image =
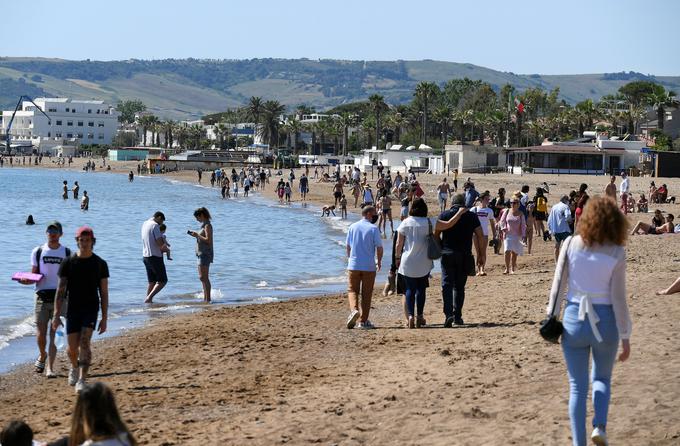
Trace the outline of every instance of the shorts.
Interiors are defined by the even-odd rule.
[[[342,194],[342,193],[337,191],[333,193],[334,197],[334,198],[338,199],[341,198]]]
[[[46,323],[52,319],[53,319],[55,306],[54,297],[56,294],[56,290],[43,290],[36,294],[35,309],[35,324]],[[62,315],[63,313],[63,307],[62,308]]]
[[[146,270],[148,281],[150,283],[167,283],[168,279],[164,263],[162,257],[150,256],[152,257],[144,257],[143,260]]]
[[[94,330],[96,326],[98,315],[98,311],[94,312],[75,312],[72,314],[67,313],[66,320],[66,333],[69,334],[76,333],[80,333],[83,329],[88,328]]]
[[[656,230],[656,226],[652,225],[648,228],[647,234],[655,235],[657,234]]]
[[[308,187],[301,187],[300,190],[300,192],[304,194],[308,193]]]
[[[547,219],[546,213],[541,211],[534,210],[533,213],[533,215],[537,221],[546,221]]]
[[[554,234],[555,242],[556,246],[558,246],[570,236],[571,236],[571,232],[563,232]]]
[[[383,215],[386,215],[391,214],[391,209],[389,208],[387,209],[383,209],[382,211]]]
[[[209,266],[213,261],[214,255],[211,253],[205,253],[201,254],[197,254],[198,264],[198,266]]]
[[[446,202],[448,198],[448,194],[446,193],[441,192],[438,194],[438,198],[440,203],[444,203]]]

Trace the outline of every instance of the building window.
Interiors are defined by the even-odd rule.
[[[96,114],[100,114],[100,110],[98,108],[96,111]]]
[[[67,121],[67,126],[73,126],[73,121]]]
[[[108,110],[104,110],[103,113],[104,114],[109,114]]]
[[[65,112],[68,112],[66,113],[70,112],[70,108],[67,107],[65,110]]]
[[[91,114],[92,113],[92,109],[88,109],[88,114]]]
[[[104,127],[105,125],[106,124],[102,121],[98,121],[98,127]]]
[[[94,134],[92,133],[88,133],[87,136],[88,139],[94,139]]]
[[[56,138],[60,138],[62,137],[62,133],[60,132],[56,132],[55,135]]]
[[[48,138],[51,137],[51,132],[48,132],[47,136]]]
[[[57,112],[57,109],[55,108],[50,108],[49,107],[48,112]]]
[[[56,125],[61,126],[62,124],[62,120],[57,120],[56,123]]]
[[[94,127],[94,123],[93,121],[89,121],[88,124],[89,127]]]
[[[84,126],[83,125],[83,121],[78,121],[77,125],[80,127]]]
[[[98,135],[98,139],[101,140],[105,139],[104,138],[104,134],[103,133],[99,133]]]
[[[76,113],[76,109],[72,109],[72,113]]]
[[[73,136],[73,134],[71,133],[67,133],[67,138],[72,138]]]

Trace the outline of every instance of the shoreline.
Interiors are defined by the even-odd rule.
[[[393,443],[438,445],[459,444],[564,444],[569,441],[568,384],[560,347],[546,343],[538,336],[538,323],[543,317],[553,271],[552,245],[534,237],[534,253],[520,257],[517,276],[501,276],[501,257],[490,254],[487,278],[469,277],[463,314],[467,326],[444,330],[439,277],[432,278],[425,310],[428,329],[404,330],[400,297],[381,297],[382,282],[376,283],[371,319],[379,328],[370,331],[348,330],[343,326],[348,313],[346,293],[332,293],[258,305],[212,307],[194,314],[167,314],[155,320],[152,324],[94,344],[92,380],[102,380],[112,387],[124,419],[141,444],[168,445],[311,443],[352,445]],[[680,239],[669,236],[630,236],[627,247],[627,291],[634,325],[630,361],[615,366],[608,436],[615,443],[674,445],[680,436],[679,346],[668,333],[680,317],[677,296],[654,296],[654,290],[673,281],[680,272],[680,264],[664,260],[677,258]],[[30,364],[0,376],[0,422],[23,417],[33,428],[39,440],[51,440],[68,433],[70,408],[76,396],[66,384],[63,358],[58,358],[59,379],[49,381],[32,373]],[[579,177],[559,177],[552,198],[581,181]],[[503,176],[476,179],[483,185],[509,181]],[[534,185],[538,176],[513,179]],[[678,205],[664,205],[662,209],[676,211]],[[605,177],[589,177],[594,185]]]

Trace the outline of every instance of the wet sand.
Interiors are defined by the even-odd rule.
[[[405,330],[399,297],[382,297],[377,288],[371,318],[379,328],[370,331],[348,330],[343,326],[348,313],[346,296],[336,294],[269,304],[230,308],[212,308],[196,314],[165,317],[146,327],[94,345],[93,378],[108,383],[115,391],[124,418],[142,444],[162,445],[251,444],[491,444],[569,444],[570,434],[567,408],[568,384],[560,347],[543,342],[536,331],[544,311],[553,271],[552,244],[534,238],[534,254],[520,257],[517,276],[501,276],[501,257],[490,254],[487,278],[469,278],[464,316],[467,327],[442,329],[441,294],[438,279],[431,280],[426,307],[427,329]],[[676,445],[680,443],[680,350],[673,335],[680,319],[679,296],[654,296],[654,291],[671,283],[680,273],[680,236],[634,236],[628,241],[628,294],[634,326],[631,360],[615,367],[608,433],[612,444]],[[75,394],[66,384],[66,370],[60,357],[60,378],[50,381],[32,374],[30,365],[0,377],[0,424],[13,417],[25,418],[43,441],[67,434]],[[525,182],[535,188],[545,176],[495,176],[473,177],[480,191]],[[603,177],[552,176],[551,205],[557,193],[574,187],[584,180],[601,191],[607,179]],[[319,204],[327,202],[332,185],[311,183],[313,198]],[[424,188],[429,196],[441,178],[431,176]],[[633,178],[633,191],[647,186],[649,179]],[[195,172],[185,172],[175,176],[195,182]],[[680,190],[678,180],[668,181],[671,192]],[[664,205],[659,207],[677,214],[680,206]],[[649,221],[650,214],[631,216]]]

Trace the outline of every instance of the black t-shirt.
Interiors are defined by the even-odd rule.
[[[308,184],[308,178],[305,176],[304,176],[300,178],[300,186],[302,187],[306,187]]]
[[[472,249],[472,239],[475,229],[482,226],[479,219],[475,213],[469,211],[462,215],[458,223],[451,228],[442,232],[442,254],[450,254],[454,252],[470,253]],[[447,221],[451,219],[457,212],[460,207],[456,206],[444,212],[439,216],[439,220]]]
[[[106,262],[95,254],[87,258],[82,258],[74,255],[66,259],[61,263],[58,274],[61,277],[67,279],[68,305],[67,314],[98,313],[100,300],[99,291],[101,279],[109,277],[109,270]]]

